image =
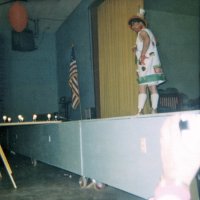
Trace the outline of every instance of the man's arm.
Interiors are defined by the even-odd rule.
[[[140,38],[141,38],[143,42],[143,46],[141,54],[140,59],[141,64],[145,64],[144,61],[146,57],[145,55],[149,47],[150,41],[149,35],[148,35],[146,31],[141,31],[140,34]]]
[[[150,44],[150,40],[149,36],[146,31],[141,31],[140,34],[140,36],[143,42],[143,48],[141,54],[141,55],[145,55],[148,49]]]

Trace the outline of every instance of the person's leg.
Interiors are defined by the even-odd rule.
[[[142,114],[143,110],[147,97],[146,90],[146,86],[144,85],[140,85],[139,88],[138,103],[138,114]]]
[[[152,114],[157,113],[157,109],[159,97],[159,94],[158,94],[156,85],[152,85],[148,87],[150,88],[149,89],[151,93],[151,102],[152,110]]]

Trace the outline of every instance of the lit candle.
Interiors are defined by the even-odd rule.
[[[18,115],[18,119],[21,123],[22,122],[24,121],[24,117],[22,115]]]
[[[48,121],[49,120],[51,119],[51,114],[47,114]]]
[[[8,122],[11,122],[12,121],[11,117],[8,117]]]
[[[37,115],[35,114],[33,114],[33,121],[36,121],[37,119]]]
[[[5,114],[3,117],[3,121],[6,122],[7,118],[7,116]]]

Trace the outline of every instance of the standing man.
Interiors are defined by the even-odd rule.
[[[142,114],[143,113],[143,109],[147,98],[147,88],[149,89],[151,94],[151,98],[152,114],[157,112],[157,108],[159,97],[159,95],[157,89],[157,85],[158,85],[164,82],[165,80],[164,74],[163,74],[159,57],[157,50],[156,43],[153,33],[148,29],[146,28],[147,24],[144,18],[140,16],[133,16],[133,17],[129,19],[128,24],[131,29],[132,30],[137,33],[136,45],[133,49],[134,52],[136,56],[137,62],[137,70],[139,87],[138,104],[138,114]],[[143,10],[141,9],[143,14],[144,14]]]

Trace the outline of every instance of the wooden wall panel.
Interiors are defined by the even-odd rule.
[[[138,88],[136,71],[135,58],[133,54],[131,48],[135,45],[136,34],[130,30],[127,24],[129,18],[134,15],[139,11],[139,8],[143,7],[143,0],[105,0],[98,8],[98,30],[99,64],[99,81],[100,103],[100,114],[102,118],[106,117],[110,117],[130,115],[137,113],[137,108]]]

